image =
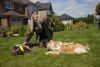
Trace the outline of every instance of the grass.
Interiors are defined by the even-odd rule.
[[[33,52],[34,51],[38,54],[26,54],[23,56],[11,56],[10,51],[11,47],[16,44],[18,43],[22,43],[25,39],[25,37],[11,37],[7,38],[9,37],[4,38],[0,37],[0,67],[100,67],[100,31],[98,30],[96,25],[92,25],[91,24],[90,29],[77,31],[66,31],[58,32],[54,33],[54,35],[53,39],[56,40],[64,41],[69,42],[75,41],[83,44],[89,44],[90,48],[90,49],[89,53],[80,55],[67,55],[63,54],[57,55],[44,55],[44,54],[47,50],[46,48],[42,48],[36,47],[33,48]],[[31,39],[32,43],[34,40],[34,36],[32,40]]]

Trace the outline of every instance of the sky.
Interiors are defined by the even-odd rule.
[[[53,9],[54,12],[58,15],[67,14],[71,16],[76,18],[77,17],[83,17],[88,15],[89,14],[95,14],[95,10],[96,6],[100,1],[100,0],[32,0],[30,1],[35,2],[39,1],[43,3],[50,2],[51,2]]]

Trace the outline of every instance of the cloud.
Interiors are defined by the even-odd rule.
[[[92,14],[95,13],[96,4],[99,2],[100,2],[100,0],[30,0],[34,2],[39,1],[44,3],[45,2],[51,2],[53,7],[54,12],[59,15],[60,15],[64,13],[65,13],[74,17],[87,16],[88,14]]]

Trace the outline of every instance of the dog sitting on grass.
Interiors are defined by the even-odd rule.
[[[20,55],[24,55],[25,53],[32,52],[32,49],[30,49],[34,46],[33,45],[32,43],[28,43],[24,44],[18,44],[14,46],[13,47],[11,51],[11,53],[13,56]]]
[[[46,53],[44,54],[57,54],[57,55],[61,53],[68,54],[78,54],[87,53],[89,49],[89,46],[88,45],[86,46],[83,45],[75,42],[66,43],[66,42],[55,41],[51,40],[47,45],[47,48],[50,50]]]

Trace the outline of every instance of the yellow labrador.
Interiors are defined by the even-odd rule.
[[[44,54],[58,54],[62,53],[67,54],[78,54],[87,53],[89,49],[89,46],[85,46],[81,44],[73,42],[68,43],[64,42],[56,41],[50,40],[52,41],[48,42],[47,47],[50,51],[49,51],[46,53]]]

